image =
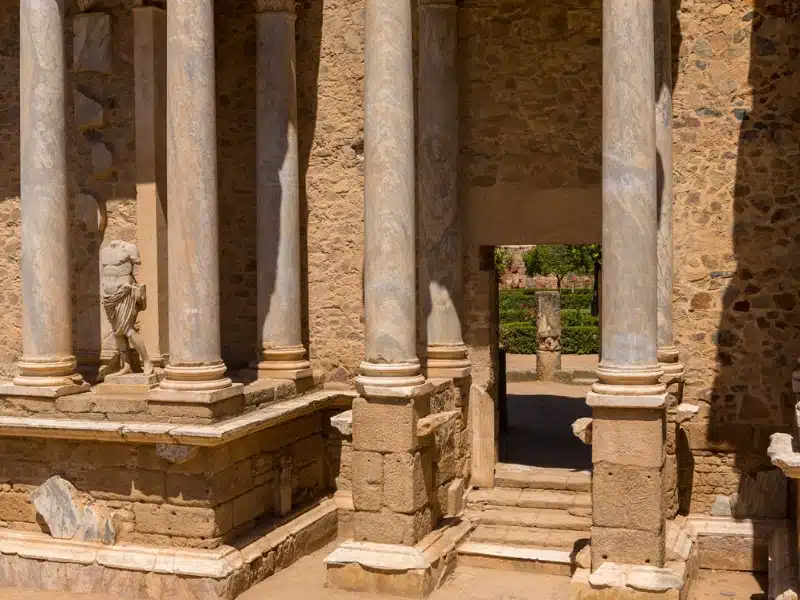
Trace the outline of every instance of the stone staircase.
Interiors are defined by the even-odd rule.
[[[477,525],[467,541],[458,548],[459,563],[475,566],[569,575],[574,569],[578,552],[589,542],[591,522],[591,472],[565,469],[540,468],[498,463],[495,469],[495,488],[472,490],[467,497],[466,516]]]

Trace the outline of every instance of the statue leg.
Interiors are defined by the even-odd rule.
[[[130,348],[127,337],[124,335],[117,335],[115,336],[122,366],[121,370],[114,374],[117,375],[122,375],[129,374],[133,372],[130,353]]]
[[[150,359],[145,346],[138,334],[135,330],[130,330],[128,333],[128,337],[129,345],[138,352],[144,375],[150,375],[154,370],[152,362]]]

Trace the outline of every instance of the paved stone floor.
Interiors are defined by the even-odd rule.
[[[598,355],[562,355],[562,370],[567,371],[573,371],[577,370],[586,371],[592,371],[596,369],[599,361]],[[536,355],[511,354],[506,354],[506,365],[507,369],[536,371]]]
[[[568,578],[562,577],[460,567],[443,588],[431,595],[430,600],[568,600]],[[391,600],[392,597],[367,594],[357,594],[324,589],[324,568],[321,560],[330,550],[332,546],[299,561],[288,569],[279,573],[240,596],[240,600]],[[702,572],[699,579],[694,584],[690,600],[766,600],[765,582],[749,573],[727,572]],[[0,590],[0,600],[113,600],[109,597],[68,594],[57,592],[33,592],[8,588]]]

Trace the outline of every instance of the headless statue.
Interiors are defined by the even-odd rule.
[[[138,284],[134,276],[134,266],[141,264],[138,247],[131,243],[115,240],[100,251],[101,269],[102,302],[117,344],[117,354],[107,368],[108,372],[101,371],[100,376],[101,380],[110,375],[118,376],[133,373],[132,351],[137,351],[144,374],[149,375],[153,373],[153,366],[143,342],[135,328],[138,313],[146,308],[145,286]]]

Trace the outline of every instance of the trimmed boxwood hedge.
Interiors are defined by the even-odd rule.
[[[585,309],[580,310],[572,309],[563,309],[561,312],[561,321],[562,327],[598,327],[598,318],[591,315],[589,311]]]
[[[499,345],[505,349],[507,353],[516,354],[535,354],[537,345],[535,325],[529,321],[505,323],[500,325]]]
[[[561,346],[562,344],[562,354],[576,354],[580,355],[591,354],[598,354],[600,346],[599,328],[595,326],[593,327],[562,327]]]

